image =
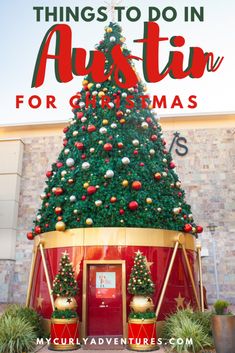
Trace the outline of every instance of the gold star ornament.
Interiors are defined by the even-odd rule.
[[[173,299],[176,301],[177,305],[177,309],[182,308],[182,309],[184,308],[184,304],[185,298],[184,299],[181,295],[181,293],[179,293],[178,297]]]
[[[41,308],[42,310],[42,304],[44,300],[44,299],[41,294],[41,292],[37,298],[36,297],[37,303],[37,308]]]

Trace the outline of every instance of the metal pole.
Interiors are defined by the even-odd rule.
[[[29,276],[29,280],[27,292],[26,303],[26,307],[29,307],[30,303],[32,289],[32,285],[34,272],[36,260],[37,255],[38,245],[35,244],[33,249],[33,253],[32,258],[30,272]]]
[[[197,253],[198,260],[199,272],[200,287],[200,291],[201,307],[201,311],[204,312],[204,298],[203,285],[202,270],[201,253],[201,243],[198,239],[196,243]]]

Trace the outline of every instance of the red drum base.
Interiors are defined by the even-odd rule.
[[[65,351],[76,350],[80,348],[79,339],[79,321],[77,318],[69,319],[56,319],[52,318],[51,321],[51,339],[49,347],[50,350],[57,351]]]
[[[154,318],[152,319],[129,319],[128,324],[128,347],[126,348],[136,351],[151,351],[159,349],[157,345],[156,324],[156,319]]]

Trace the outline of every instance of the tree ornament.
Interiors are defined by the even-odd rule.
[[[60,221],[56,223],[55,228],[57,231],[64,231],[66,227],[64,222],[62,221]]]
[[[118,146],[119,149],[122,149],[124,146],[122,142],[118,142],[117,146]]]
[[[141,125],[141,126],[144,130],[148,129],[149,126],[147,122],[143,122]]]
[[[102,91],[101,90],[98,94],[99,98],[100,98],[106,94]]]
[[[198,233],[202,233],[203,231],[203,227],[201,226],[197,226],[196,229],[197,234]]]
[[[129,183],[128,180],[123,180],[122,182],[122,186],[127,187]]]
[[[75,162],[73,158],[69,158],[66,160],[66,164],[68,167],[72,167],[73,166]]]
[[[132,184],[132,189],[135,190],[140,190],[142,187],[142,183],[139,181],[134,181]]]
[[[154,149],[150,149],[149,153],[151,154],[149,155],[154,155],[156,153]]]
[[[113,196],[113,197],[110,198],[110,202],[113,203],[115,203],[117,200],[117,198]]]
[[[192,227],[191,224],[185,224],[184,226],[184,230],[186,233],[190,233],[192,231]]]
[[[40,196],[41,200],[43,200],[47,197],[46,193],[42,193]]]
[[[72,202],[75,202],[76,200],[76,196],[75,195],[71,195],[69,199],[71,203]]]
[[[107,33],[111,33],[113,31],[111,27],[107,27],[106,30]]]
[[[136,139],[132,141],[132,143],[136,148],[139,144],[139,140]]]
[[[117,128],[117,124],[116,123],[112,123],[111,126],[112,129],[116,129]]]
[[[151,141],[155,142],[157,139],[158,138],[157,135],[153,134],[150,139],[151,139]]]
[[[62,208],[60,207],[56,207],[55,210],[56,215],[60,215],[62,212]]]
[[[116,40],[117,39],[113,36],[110,37],[110,42],[115,42]]]
[[[101,127],[99,130],[100,133],[102,134],[106,134],[107,133],[107,129],[105,127]]]
[[[102,205],[102,201],[100,200],[96,200],[95,203],[96,206],[99,207]]]
[[[154,177],[156,180],[160,180],[161,178],[161,173],[155,173]]]
[[[95,192],[96,194],[97,188],[94,186],[88,186],[87,189],[87,193],[90,195],[94,194]]]
[[[68,184],[70,184],[70,185],[74,183],[74,181],[71,177],[69,180],[68,178]]]
[[[28,232],[27,235],[28,240],[33,240],[34,238],[34,237],[32,232]]]
[[[84,170],[88,170],[90,167],[90,163],[86,162],[82,163],[82,169]]]
[[[122,162],[124,165],[128,165],[130,163],[130,159],[128,157],[124,157],[122,158]]]
[[[75,145],[78,149],[79,150],[83,150],[84,148],[84,144],[81,142],[76,142]]]
[[[63,189],[60,187],[56,187],[58,188],[55,188],[54,194],[57,196],[59,196],[63,193]]]
[[[111,170],[107,170],[105,176],[108,178],[112,178],[114,176],[114,172]]]
[[[72,134],[74,138],[75,137],[77,136],[79,132],[76,130],[75,132],[74,130]]]
[[[116,115],[118,119],[121,119],[122,118],[124,114],[123,111],[119,110],[120,111],[117,111]]]
[[[93,224],[93,220],[91,218],[87,218],[86,221],[86,225],[92,226],[91,225]]]
[[[137,202],[138,201],[132,201],[128,204],[128,208],[132,211],[136,210],[137,208],[138,210],[138,206],[139,206]]]
[[[64,154],[67,155],[70,153],[70,149],[66,148],[64,151]]]
[[[53,172],[51,171],[47,171],[46,174],[46,175],[49,179],[53,174]]]
[[[41,227],[39,226],[35,226],[34,231],[36,234],[40,234],[41,232]]]
[[[146,198],[146,203],[148,204],[152,204],[152,199],[150,198]]]
[[[112,150],[113,148],[112,144],[109,143],[105,143],[107,144],[104,144],[103,149],[108,152]]]
[[[87,131],[90,133],[97,131],[96,130],[96,126],[94,125],[88,125]]]
[[[176,166],[174,162],[172,160],[169,165],[170,170],[171,169],[174,169]]]

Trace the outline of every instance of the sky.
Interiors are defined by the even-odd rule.
[[[160,116],[235,112],[234,88],[235,76],[235,67],[234,63],[235,53],[235,37],[234,22],[235,4],[234,0],[216,1],[211,0],[201,1],[173,0],[169,2],[165,0],[137,0],[133,1],[127,0],[120,1],[116,0],[117,6],[125,6],[125,11],[133,5],[141,9],[141,18],[136,22],[131,22],[126,19],[125,12],[121,23],[127,46],[131,50],[133,55],[142,56],[142,45],[133,41],[143,37],[143,23],[148,20],[148,7],[155,6],[162,12],[168,6],[174,7],[178,13],[175,21],[167,22],[161,17],[158,21],[160,28],[160,34],[165,37],[171,37],[175,35],[182,35],[185,39],[185,44],[181,51],[185,54],[185,66],[187,66],[188,55],[190,46],[199,46],[206,52],[214,52],[215,56],[224,56],[224,60],[219,70],[214,73],[206,72],[202,78],[198,79],[187,78],[182,80],[175,80],[169,77],[157,83],[147,83],[148,93],[160,97],[166,94],[167,108],[155,109]],[[20,124],[65,121],[72,117],[71,108],[69,104],[69,98],[81,88],[82,77],[75,76],[70,83],[59,83],[56,79],[52,62],[47,65],[46,77],[43,86],[36,88],[30,88],[35,64],[40,45],[46,32],[55,22],[36,21],[36,16],[32,6],[68,6],[73,7],[78,5],[80,10],[86,6],[92,6],[96,15],[99,6],[107,6],[106,0],[74,1],[57,0],[25,1],[9,0],[1,2],[0,22],[1,26],[0,37],[1,44],[0,67],[1,86],[0,125]],[[73,35],[73,47],[83,47],[89,52],[103,38],[104,28],[109,22],[99,22],[95,19],[91,22],[80,21],[67,23],[71,27]],[[185,22],[183,14],[185,6],[204,7],[204,22]],[[160,43],[160,62],[163,66],[168,60],[169,52],[172,48],[169,43]],[[42,100],[41,106],[37,109],[29,108],[28,99],[33,95],[38,95]],[[45,109],[45,95],[54,95],[56,99],[56,109]],[[189,95],[197,95],[197,107],[193,109],[187,109]],[[171,109],[171,104],[177,94],[180,98],[184,107]],[[24,102],[16,109],[16,95],[24,95]],[[136,67],[141,77],[143,77],[141,63],[137,63]]]

